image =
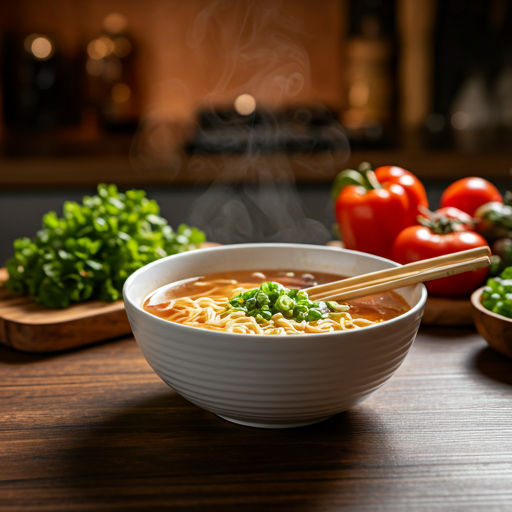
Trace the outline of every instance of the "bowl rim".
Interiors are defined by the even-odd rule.
[[[508,318],[503,315],[498,314],[491,311],[487,309],[481,304],[480,299],[482,293],[486,287],[486,285],[484,285],[475,290],[471,295],[471,302],[474,308],[481,312],[486,314],[491,317],[504,321],[508,323],[512,323],[512,319]]]
[[[244,334],[210,330],[181,324],[169,321],[147,312],[142,306],[134,303],[127,296],[127,291],[137,276],[148,269],[172,258],[184,257],[192,251],[168,256],[152,262],[138,269],[127,278],[123,287],[123,300],[136,310],[140,312],[151,321],[166,325],[172,324],[172,327],[184,333],[202,331],[208,336],[234,336],[240,339],[252,340],[257,339],[269,341],[275,337],[262,334]],[[344,252],[369,257],[386,262],[391,262],[395,266],[402,266],[389,259],[368,253],[342,248],[310,244],[280,243],[249,243],[245,244],[234,244],[200,249],[201,253],[216,251],[235,250],[239,248],[259,247],[300,249],[313,248],[329,251]],[[364,332],[384,326],[390,326],[395,323],[402,322],[407,317],[412,316],[425,306],[428,295],[425,285],[420,283],[421,296],[417,304],[405,313],[387,321],[364,327]],[[307,339],[316,339],[319,335],[323,340],[333,336],[338,336],[343,332],[345,336],[361,332],[360,328],[355,330],[336,331],[324,333],[311,333],[307,335]],[[280,338],[299,340],[304,340],[305,336],[300,334],[294,335],[280,336]]]

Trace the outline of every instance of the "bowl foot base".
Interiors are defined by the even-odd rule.
[[[332,417],[332,415],[324,417],[312,419],[303,422],[277,423],[254,422],[232,418],[225,416],[217,414],[218,417],[227,421],[241,425],[246,426],[258,428],[273,429],[279,429],[300,427],[310,425],[324,421]]]

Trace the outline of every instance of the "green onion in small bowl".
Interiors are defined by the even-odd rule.
[[[488,280],[487,285],[478,289],[472,294],[471,299],[473,310],[473,318],[476,329],[488,343],[490,346],[503,355],[512,358],[512,267],[508,267],[498,278],[492,278]]]

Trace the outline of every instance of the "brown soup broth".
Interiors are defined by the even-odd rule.
[[[266,281],[278,282],[287,288],[296,288],[300,289],[340,280],[345,276],[320,272],[311,273],[307,271],[277,271],[271,270],[257,271],[238,271],[215,273],[189,279],[167,285],[158,289],[145,301],[143,306],[146,311],[162,318],[167,318],[174,312],[172,308],[166,309],[171,300],[184,297],[199,296],[207,297],[214,295],[220,297],[231,297],[234,289],[242,287],[246,289],[256,288]],[[391,291],[347,301],[350,306],[350,313],[353,318],[363,318],[373,321],[386,321],[406,313],[410,308],[406,301],[396,293]]]

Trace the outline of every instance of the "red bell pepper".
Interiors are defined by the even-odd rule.
[[[428,208],[428,202],[426,192],[423,183],[410,172],[400,167],[394,166],[383,166],[375,169],[375,175],[380,184],[391,183],[395,183],[401,185],[404,189],[409,199],[409,215],[407,221],[407,226],[417,224],[417,216],[420,212],[419,205]]]
[[[359,171],[347,170],[339,174],[333,186],[333,195],[336,195],[335,211],[342,239],[347,248],[391,258],[393,242],[398,234],[405,228],[415,223],[419,204],[427,206],[425,189],[419,180],[406,170],[394,167],[379,168],[374,173],[366,163],[359,166]]]

